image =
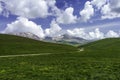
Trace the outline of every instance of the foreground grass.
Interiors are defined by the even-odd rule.
[[[69,54],[65,53],[67,54],[53,54],[48,56],[48,55],[37,56],[31,57],[24,57],[4,58],[0,58],[0,80],[119,80],[120,78],[120,59],[118,58],[105,58],[107,57],[100,58],[90,57],[86,56],[82,57],[80,55],[85,53],[79,53]]]

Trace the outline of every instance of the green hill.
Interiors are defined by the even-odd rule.
[[[34,54],[41,53],[59,53],[57,52],[61,53],[68,52],[76,51],[78,49],[76,48],[75,47],[61,44],[49,43],[35,40],[27,38],[21,37],[10,35],[0,34],[0,55],[4,55],[19,54],[32,54],[36,53]]]
[[[111,57],[109,58],[114,57],[120,57],[120,38],[107,38],[109,39],[104,39],[90,43],[85,45],[79,46],[79,48],[84,48],[86,54],[85,55],[85,56],[89,56],[90,58],[90,56],[99,57]]]
[[[119,38],[109,39],[105,39],[97,41],[84,45],[77,47],[75,47],[67,45],[50,43],[38,41],[26,38],[16,36],[6,35],[0,35],[0,55],[5,55],[16,54],[14,55],[21,54],[48,53],[53,53],[55,54],[45,55],[30,56],[8,57],[0,57],[0,80],[120,80],[120,40]],[[79,51],[82,49],[83,49],[83,51]],[[61,53],[59,54],[56,53]]]
[[[115,50],[119,50],[120,42],[120,38],[106,38],[108,39],[104,39],[97,41],[89,43],[90,44],[83,45],[83,47],[91,49],[102,50],[107,49],[108,50],[112,50],[110,49]]]

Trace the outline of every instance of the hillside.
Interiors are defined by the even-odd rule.
[[[108,39],[104,39],[97,41],[89,43],[90,44],[83,45],[83,47],[89,48],[102,49],[107,49],[111,48],[118,49],[120,44],[120,38],[106,38]]]
[[[4,55],[17,54],[32,54],[36,53],[34,54],[41,53],[59,53],[57,52],[61,53],[75,51],[78,49],[76,48],[75,47],[61,44],[49,43],[35,40],[22,37],[10,35],[0,34],[0,55]]]
[[[89,43],[85,45],[79,46],[79,48],[84,48],[86,55],[88,55],[90,57],[91,56],[98,57],[102,56],[100,57],[120,57],[120,38],[107,38],[109,39],[104,39],[97,41]]]
[[[120,45],[120,40],[119,38],[109,39],[105,39],[97,41],[84,45],[77,47],[79,48],[74,47],[69,45],[57,44],[50,43],[38,41],[26,38],[16,36],[6,35],[0,35],[0,56],[3,55],[13,54],[18,55],[22,54],[47,53],[53,53],[55,54],[45,55],[30,56],[4,57],[0,57],[0,80],[120,80]],[[78,51],[78,48],[84,50],[82,51]],[[59,53],[61,54],[56,54]]]

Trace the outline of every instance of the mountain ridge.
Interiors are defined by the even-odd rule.
[[[64,34],[60,36],[56,37],[51,37],[47,36],[43,39],[42,39],[36,35],[32,33],[28,32],[21,32],[19,33],[7,33],[9,34],[19,36],[33,39],[47,42],[59,43],[66,44],[76,45],[77,44],[85,44],[89,42],[91,41],[81,38],[72,36],[71,36],[67,34]]]

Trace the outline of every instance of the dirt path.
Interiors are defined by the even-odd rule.
[[[40,54],[27,54],[15,55],[8,55],[0,56],[0,58],[2,58],[7,57],[5,58],[10,57],[20,57],[31,56],[35,56],[44,55],[48,55],[53,53],[42,53]]]
[[[0,58],[4,58],[15,57],[21,57],[30,56],[34,56],[45,55],[49,55],[54,53],[41,53],[39,54],[25,54],[13,55],[6,55],[0,56]],[[84,51],[83,47],[82,49],[80,49],[77,51],[75,52],[80,52]],[[68,52],[71,53],[75,53],[73,52]]]
[[[84,48],[81,48],[77,51],[79,52],[83,52],[84,50]]]

